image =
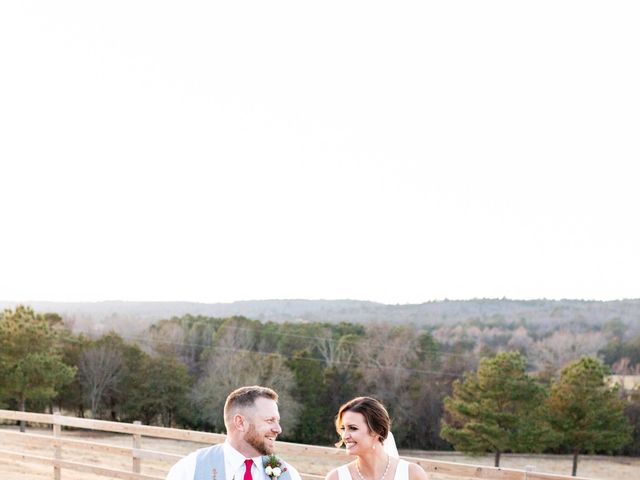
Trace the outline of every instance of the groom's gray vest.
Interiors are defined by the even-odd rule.
[[[196,455],[196,465],[195,469],[194,480],[226,480],[225,465],[223,445],[219,444],[211,447],[199,450]],[[290,474],[287,468],[276,480],[291,480]],[[263,465],[256,465],[259,469],[263,469]],[[283,467],[287,466],[283,461]],[[263,457],[263,462],[264,460],[268,457]]]

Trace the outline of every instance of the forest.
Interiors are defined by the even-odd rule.
[[[74,329],[74,322],[55,312],[37,312],[28,306],[19,305],[0,314],[0,407],[32,411],[61,411],[66,414],[121,421],[141,420],[145,424],[223,432],[222,408],[225,397],[235,387],[250,384],[268,385],[279,392],[284,441],[331,446],[337,439],[332,420],[340,404],[356,395],[373,395],[387,405],[392,417],[394,434],[400,448],[486,452],[502,453],[511,451],[592,452],[640,455],[640,391],[625,392],[606,383],[608,373],[640,374],[640,335],[619,317],[597,322],[574,321],[551,324],[501,316],[472,316],[463,321],[426,325],[408,323],[288,320],[279,322],[250,319],[242,316],[218,317],[186,314],[158,320],[141,331],[109,331],[98,334]],[[575,426],[543,423],[552,418],[564,419],[561,408],[577,408],[560,404],[581,374],[596,376],[577,383],[591,386],[575,395],[577,399],[600,395],[596,404],[611,402],[609,424],[619,421],[618,442],[606,441],[606,425],[591,426],[592,441],[575,447]],[[499,420],[497,412],[483,412],[484,419],[491,418],[495,441],[478,444],[468,426],[478,408],[469,406],[489,389],[477,387],[481,378],[493,378],[492,403],[501,404],[507,419]],[[524,392],[547,409],[534,419],[531,412],[512,392]],[[529,434],[536,442],[526,441],[514,434],[524,415],[534,428]]]

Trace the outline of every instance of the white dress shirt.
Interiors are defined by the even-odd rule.
[[[239,452],[227,442],[225,441],[223,447],[225,462],[225,472],[226,480],[243,480],[245,472],[245,463],[246,457]],[[253,463],[251,470],[253,480],[270,480],[266,475],[262,466],[262,456],[258,456],[253,458],[252,457]]]

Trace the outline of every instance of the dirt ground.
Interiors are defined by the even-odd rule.
[[[580,457],[577,475],[601,480],[640,479],[640,458],[624,457],[590,456],[585,455]],[[571,456],[535,455],[514,455],[506,454],[502,456],[501,467],[523,469],[527,467],[537,472],[569,475],[571,471]],[[0,458],[0,480],[52,480],[54,469],[50,466],[4,459]],[[64,446],[62,450],[62,459],[131,471],[131,458]],[[324,475],[332,468],[350,461],[346,454],[342,455],[321,457],[310,455],[287,456],[287,460],[301,472]],[[142,448],[184,455],[198,448],[202,448],[204,444],[143,437]],[[440,452],[400,451],[402,455],[478,465],[493,465],[493,457],[467,457],[456,453]],[[131,436],[96,432],[63,431],[63,437],[80,438],[90,441],[130,447],[132,441]],[[52,456],[52,448],[20,445],[16,442],[8,443],[4,440],[0,448],[7,450],[44,456]],[[166,474],[171,465],[167,462],[155,460],[142,460],[142,473],[161,477]],[[103,480],[108,477],[62,469],[62,480]],[[51,430],[41,430],[30,428],[29,432],[41,434],[51,434]],[[432,475],[432,480],[450,480],[454,477]]]

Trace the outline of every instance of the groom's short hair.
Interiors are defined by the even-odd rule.
[[[236,412],[239,410],[252,407],[258,398],[265,398],[273,400],[277,402],[278,398],[278,394],[270,388],[255,385],[253,386],[247,386],[236,389],[229,394],[225,402],[224,409],[224,418],[227,429],[233,423],[232,419]]]

